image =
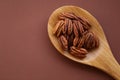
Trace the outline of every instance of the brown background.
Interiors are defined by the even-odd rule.
[[[113,78],[109,76],[105,73],[95,68],[76,63],[76,62],[70,60],[59,54],[55,48],[52,45],[48,37],[47,32],[47,25],[48,19],[51,13],[57,8],[64,5],[74,5],[79,6],[87,10],[93,14],[98,20],[103,27],[113,53],[118,62],[120,63],[120,53],[119,49],[120,45],[120,37],[119,39],[120,31],[120,0],[42,0],[0,0],[0,80],[113,80]]]

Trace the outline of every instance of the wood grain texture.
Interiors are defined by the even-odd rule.
[[[51,15],[48,22],[48,34],[51,41],[54,46],[61,54],[74,61],[88,65],[93,66],[102,70],[106,72],[112,76],[117,80],[120,80],[120,67],[119,65],[113,56],[109,46],[103,30],[101,26],[95,18],[87,11],[79,7],[73,6],[64,6],[62,7],[61,7],[55,10]],[[58,39],[54,36],[53,32],[53,28],[54,28],[56,23],[58,20],[58,15],[62,12],[72,12],[76,14],[78,16],[85,17],[89,21],[92,26],[92,28],[90,30],[94,32],[98,37],[100,41],[100,43],[99,48],[96,49],[92,51],[87,54],[87,57],[81,60],[76,58],[72,56],[67,52],[62,50],[61,46],[59,44]]]

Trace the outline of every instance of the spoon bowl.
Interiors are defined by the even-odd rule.
[[[93,16],[87,11],[79,7],[75,6],[64,6],[62,7],[61,7],[55,10],[51,15],[48,22],[48,34],[51,41],[54,46],[61,54],[70,59],[79,63],[85,64],[88,65],[93,66],[102,70],[106,72],[117,80],[120,80],[120,67],[119,65],[112,54],[111,50],[108,43],[105,35],[103,30],[101,26],[94,16]],[[76,58],[68,53],[68,52],[63,50],[61,47],[61,46],[58,41],[58,40],[54,34],[53,35],[53,30],[57,21],[58,21],[58,15],[63,12],[72,12],[76,14],[78,16],[79,16],[83,17],[87,19],[91,25],[92,26],[90,30],[94,32],[97,36],[99,38],[100,44],[98,48],[94,50],[90,51],[84,59],[80,59]]]

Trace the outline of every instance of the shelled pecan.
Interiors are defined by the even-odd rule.
[[[81,58],[87,57],[86,56],[86,55],[88,52],[86,49],[82,48],[77,49],[76,47],[72,46],[70,49],[70,54],[71,54],[76,57]]]
[[[66,38],[66,36],[65,38],[62,34],[60,37],[60,41],[64,50],[68,50],[68,42]]]

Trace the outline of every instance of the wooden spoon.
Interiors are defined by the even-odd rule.
[[[85,64],[92,66],[93,66],[102,70],[106,72],[117,80],[120,80],[120,67],[119,65],[113,56],[111,50],[107,41],[103,30],[101,26],[95,18],[96,17],[94,17],[87,11],[79,7],[75,6],[65,6],[61,7],[55,10],[50,17],[48,23],[48,34],[51,41],[54,46],[61,54],[74,61]],[[64,51],[63,50],[60,45],[58,41],[58,40],[53,33],[53,28],[54,28],[56,23],[58,20],[58,15],[63,12],[72,12],[76,14],[78,16],[85,17],[90,23],[92,25],[91,30],[92,31],[97,35],[100,41],[99,49],[98,47],[97,49],[90,52],[89,53],[86,58],[82,59],[83,60],[74,57],[69,54],[68,52]]]

